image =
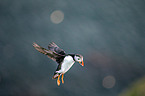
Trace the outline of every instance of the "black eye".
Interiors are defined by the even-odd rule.
[[[80,60],[80,58],[77,59]]]

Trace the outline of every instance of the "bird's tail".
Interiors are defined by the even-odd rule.
[[[57,79],[60,74],[59,73],[55,73],[53,77],[51,78],[56,79]]]

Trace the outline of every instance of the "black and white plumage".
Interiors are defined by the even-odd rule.
[[[54,74],[53,79],[57,79],[57,84],[60,85],[60,81],[59,79],[61,75],[62,77],[62,83],[64,83],[63,77],[66,72],[70,69],[75,62],[75,61],[81,63],[82,67],[83,65],[84,67],[83,56],[79,54],[66,54],[64,50],[60,48],[53,42],[51,42],[48,46],[48,50],[42,47],[35,43],[33,43],[34,48],[39,51],[39,52],[44,54],[46,55],[51,59],[57,62],[58,64],[58,66]]]

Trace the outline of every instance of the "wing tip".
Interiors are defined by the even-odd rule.
[[[53,42],[50,42],[50,45],[57,45]]]
[[[58,47],[54,42],[50,42],[48,46],[48,48],[54,47]]]
[[[32,45],[34,46],[32,47],[39,47],[39,45],[34,42]]]

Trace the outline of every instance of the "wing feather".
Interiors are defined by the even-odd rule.
[[[46,55],[51,59],[55,61],[56,61],[56,60],[58,56],[58,55],[53,53],[53,52],[42,47],[35,43],[33,43],[33,47],[41,53],[45,54]]]
[[[65,51],[57,46],[54,42],[52,42],[48,45],[48,49],[52,51],[53,51],[53,53],[64,56],[65,55],[66,55]]]
[[[51,59],[55,61],[59,64],[63,61],[63,59],[65,56],[66,55],[64,50],[61,49],[53,42],[48,45],[48,50],[42,47],[35,43],[33,43],[33,47],[41,53],[42,53],[46,55]]]

